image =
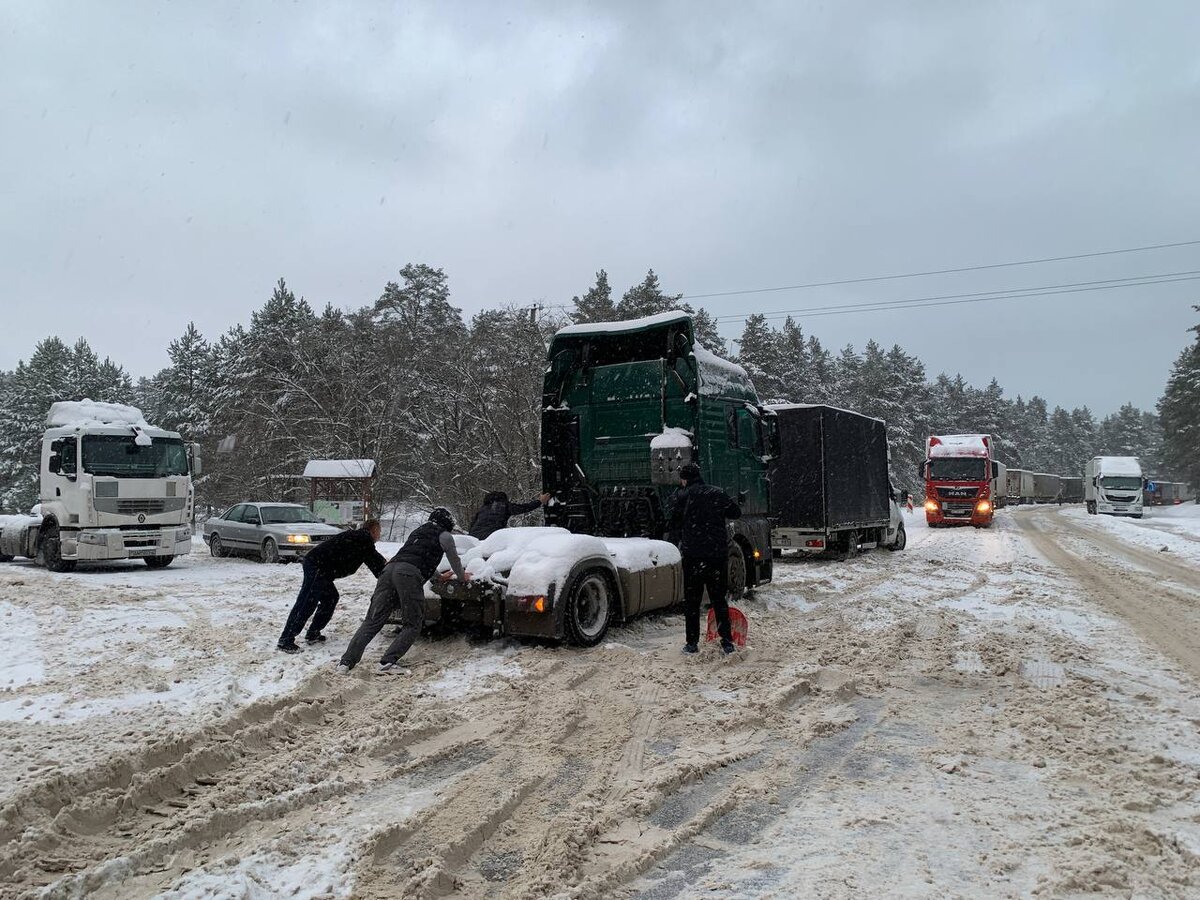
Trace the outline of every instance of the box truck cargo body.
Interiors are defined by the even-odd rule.
[[[1034,502],[1041,503],[1052,503],[1057,502],[1060,490],[1060,481],[1059,476],[1047,473],[1034,473],[1033,482]]]

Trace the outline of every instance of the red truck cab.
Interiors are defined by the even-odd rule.
[[[925,510],[927,522],[931,527],[969,524],[975,527],[989,527],[993,520],[995,505],[992,488],[999,467],[992,456],[992,441],[990,435],[947,435],[928,437],[926,458],[922,466],[922,476],[925,482]]]

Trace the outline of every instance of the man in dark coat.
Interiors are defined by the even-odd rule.
[[[668,524],[671,539],[679,545],[683,565],[686,642],[683,649],[686,654],[698,652],[700,608],[703,593],[707,589],[710,603],[715,612],[723,653],[734,652],[727,600],[729,541],[726,520],[741,518],[741,508],[721,488],[705,484],[696,463],[687,463],[680,470],[681,488],[675,497]]]
[[[394,609],[399,607],[401,622],[400,629],[384,653],[377,671],[381,674],[404,671],[398,662],[419,636],[424,619],[424,585],[434,574],[443,556],[447,557],[455,575],[461,580],[469,582],[470,576],[463,569],[453,538],[454,521],[449,511],[439,507],[431,513],[428,521],[414,530],[400,549],[388,562],[380,575],[365,618],[352,638],[337,667],[340,673],[347,674],[359,663],[368,644],[388,622]]]
[[[492,491],[485,495],[482,506],[474,516],[468,533],[480,541],[484,540],[497,530],[507,527],[509,518],[532,511],[546,504],[550,498],[549,494],[543,493],[539,498],[525,502],[512,503],[503,491]]]
[[[303,579],[300,591],[286,622],[277,645],[279,650],[291,654],[301,652],[294,640],[312,616],[306,637],[308,644],[320,643],[326,640],[322,632],[332,617],[340,596],[333,581],[354,574],[364,562],[377,577],[382,571],[386,562],[374,547],[382,532],[378,520],[369,520],[359,528],[344,531],[318,544],[302,559]]]

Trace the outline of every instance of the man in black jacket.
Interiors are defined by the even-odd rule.
[[[723,653],[732,653],[735,648],[732,639],[727,599],[728,581],[728,533],[725,520],[741,518],[741,508],[722,489],[705,484],[696,463],[687,463],[680,470],[681,489],[675,496],[668,524],[671,539],[679,545],[683,565],[686,642],[683,649],[686,654],[698,652],[700,607],[703,593],[707,589],[710,603],[716,615]]]
[[[388,622],[394,609],[399,606],[401,625],[396,636],[386,650],[377,671],[381,674],[404,671],[399,665],[399,660],[408,650],[419,635],[424,619],[424,585],[435,573],[443,555],[447,557],[455,574],[460,580],[469,581],[471,577],[463,569],[453,538],[454,521],[449,511],[439,507],[430,514],[429,520],[413,531],[405,543],[386,565],[380,575],[365,618],[352,638],[337,667],[340,673],[347,674],[359,663],[368,644]]]
[[[482,505],[474,517],[468,533],[480,541],[484,540],[497,530],[507,527],[509,518],[532,511],[546,504],[550,498],[549,494],[542,494],[539,498],[525,502],[512,503],[504,491],[493,491],[486,494]]]
[[[326,640],[322,632],[332,617],[340,596],[333,580],[352,575],[364,562],[377,577],[382,571],[386,562],[374,547],[382,532],[378,520],[368,520],[361,528],[344,531],[318,544],[302,559],[303,579],[300,591],[287,620],[277,645],[279,650],[291,654],[301,652],[294,640],[312,616],[306,637],[309,644],[320,643]]]

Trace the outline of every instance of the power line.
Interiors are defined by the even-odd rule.
[[[1198,245],[1200,240],[1185,241],[1050,257],[914,272],[862,277],[761,288],[702,293],[684,294],[682,299],[701,299],[785,291],[873,282],[995,269],[1102,257],[1107,256]]]
[[[854,304],[839,304],[770,311],[759,313],[768,319],[779,318],[791,315],[805,317],[902,308],[918,308],[924,305],[953,305],[957,303],[978,302],[1100,290],[1196,280],[1200,270],[1186,270],[1177,272],[1145,274],[1116,279],[1068,283],[945,295],[935,295],[894,300],[867,301]],[[745,312],[714,317],[717,322],[741,321],[755,312]]]

